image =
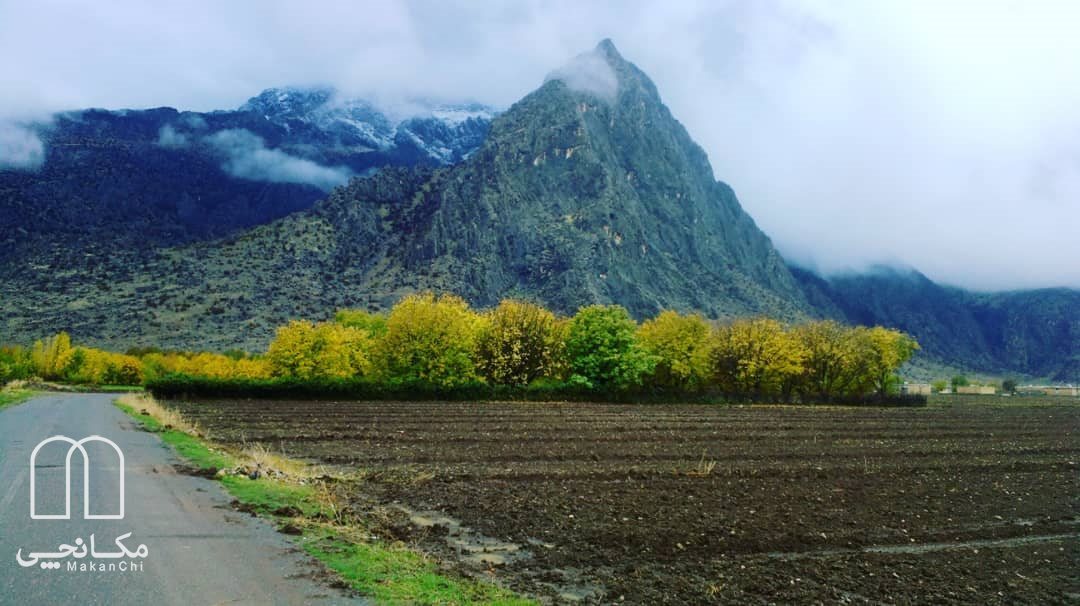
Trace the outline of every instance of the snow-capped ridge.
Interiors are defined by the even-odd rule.
[[[435,102],[425,99],[409,99],[401,102],[377,104],[362,98],[347,97],[331,87],[302,87],[290,86],[265,90],[240,107],[240,111],[251,112],[293,133],[300,129],[312,129],[328,136],[343,146],[364,146],[376,150],[387,151],[403,144],[416,149],[438,163],[445,164],[460,160],[481,142],[491,120],[498,112],[493,108],[476,102],[453,103]]]

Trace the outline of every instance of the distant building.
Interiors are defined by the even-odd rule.
[[[969,385],[967,386],[960,386],[956,387],[956,394],[979,395],[994,395],[998,392],[995,386]]]
[[[1080,396],[1080,388],[1073,386],[1050,386],[1042,388],[1043,393],[1050,396]]]
[[[931,395],[932,391],[932,386],[928,383],[904,383],[901,387],[901,393],[909,395]]]
[[[1018,387],[1018,392],[1026,394],[1031,394],[1053,396],[1067,396],[1075,397],[1080,396],[1080,387],[1071,385],[1059,385],[1055,386],[1039,385],[1025,385]]]

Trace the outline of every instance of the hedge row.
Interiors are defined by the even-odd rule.
[[[770,395],[754,396],[724,394],[711,391],[689,391],[672,389],[600,390],[565,383],[545,382],[523,387],[474,383],[448,388],[423,383],[397,384],[378,383],[362,379],[318,380],[302,380],[290,377],[263,379],[215,379],[172,374],[148,381],[145,388],[155,396],[166,399],[212,399],[368,400],[527,401],[561,401],[637,403],[775,403],[778,399]],[[794,400],[788,403],[860,406],[885,406],[918,407],[927,405],[927,396],[894,394],[885,396],[834,397],[816,401]]]

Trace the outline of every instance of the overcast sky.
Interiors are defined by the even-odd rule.
[[[351,94],[391,100],[415,96],[474,100],[505,107],[539,85],[548,73],[605,37],[654,79],[666,103],[708,153],[717,177],[733,185],[744,206],[787,257],[832,273],[879,263],[913,266],[937,280],[978,289],[1067,285],[1080,288],[1080,13],[1080,1],[1026,2],[884,0],[826,1],[710,0],[525,2],[518,0],[450,2],[177,2],[0,0],[0,123],[0,154],[36,153],[11,122],[67,108],[172,106],[200,110],[234,108],[263,88],[288,84],[331,84]]]

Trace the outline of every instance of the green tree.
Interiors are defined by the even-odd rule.
[[[378,373],[383,379],[393,383],[419,383],[451,388],[479,380],[475,362],[477,337],[482,328],[483,318],[469,308],[462,298],[452,295],[435,296],[432,292],[407,296],[396,304],[389,314],[386,332],[378,342]]]
[[[931,386],[933,391],[937,393],[941,393],[946,389],[948,385],[948,381],[943,379],[939,379],[932,382]]]
[[[31,357],[30,351],[20,346],[5,346],[0,348],[0,387],[10,381],[30,378],[34,371],[34,367]]]
[[[366,330],[371,335],[374,337],[382,336],[387,331],[387,319],[386,314],[374,313],[358,309],[342,309],[335,312],[334,321],[344,326]]]
[[[513,300],[503,300],[496,308],[487,314],[477,341],[477,364],[480,372],[490,383],[510,385],[527,385],[540,378],[557,376],[563,355],[564,341],[559,330],[559,322],[553,313],[535,304]]]
[[[642,348],[656,358],[656,366],[649,381],[659,386],[692,389],[704,384],[707,374],[705,356],[701,354],[709,342],[710,326],[704,317],[699,314],[682,315],[674,311],[663,311],[657,317],[643,322],[638,330],[638,338]]]
[[[1017,386],[1016,380],[1010,378],[1003,380],[1001,387],[1002,389],[1002,393],[1007,393],[1011,394],[1016,392]]]
[[[636,338],[637,325],[624,307],[616,306],[591,305],[580,309],[571,320],[566,336],[566,353],[570,369],[572,382],[599,389],[626,389],[640,385],[644,376],[653,370],[657,359],[641,348]]]
[[[951,383],[954,393],[956,392],[958,387],[968,386],[970,383],[966,376],[961,375],[957,375],[951,378]]]

